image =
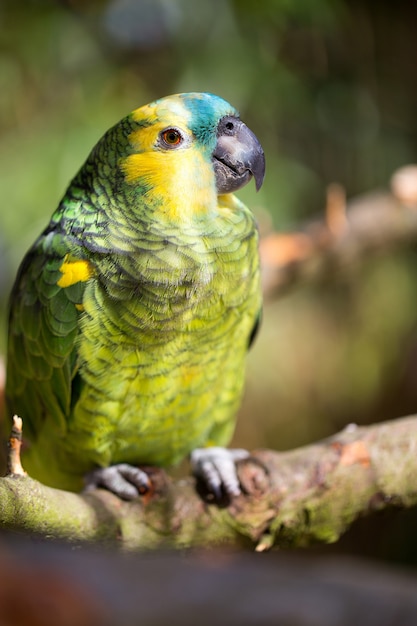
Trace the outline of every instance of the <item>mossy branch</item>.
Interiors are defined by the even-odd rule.
[[[110,493],[100,490],[87,494],[76,494],[49,488],[28,477],[12,474],[0,480],[0,522],[3,528],[35,532],[46,536],[63,537],[77,541],[105,541],[133,549],[167,547],[204,546],[220,544],[253,546],[262,551],[274,545],[301,546],[337,540],[357,517],[391,505],[406,507],[417,504],[417,454],[417,415],[368,427],[350,426],[338,434],[321,442],[283,453],[266,450],[255,451],[250,460],[240,464],[239,473],[245,493],[224,506],[208,502],[198,494],[192,479],[172,481],[158,471],[153,478],[155,489],[152,495],[133,502],[123,502]]]

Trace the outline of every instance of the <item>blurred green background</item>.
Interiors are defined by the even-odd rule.
[[[296,229],[302,222],[323,212],[327,184],[336,180],[344,186],[349,197],[381,187],[385,189],[395,168],[417,160],[417,38],[415,34],[417,7],[414,3],[364,0],[261,0],[58,0],[0,0],[0,354],[6,350],[6,301],[17,266],[27,248],[46,224],[70,180],[104,131],[129,111],[160,96],[183,91],[213,91],[233,103],[262,142],[267,156],[267,174],[263,189],[256,195],[252,184],[238,194],[262,217],[269,213],[277,230]],[[263,328],[249,359],[247,390],[235,439],[240,446],[290,448],[332,433],[350,422],[368,423],[417,411],[417,393],[414,374],[417,361],[417,267],[415,250],[411,246],[373,259],[336,277],[293,289],[266,307]],[[374,552],[417,563],[417,547],[387,548],[387,537],[383,535],[384,550]]]

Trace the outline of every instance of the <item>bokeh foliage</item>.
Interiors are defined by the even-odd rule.
[[[128,111],[159,96],[182,91],[213,91],[232,102],[261,140],[267,156],[267,176],[263,189],[256,196],[253,184],[238,194],[261,215],[267,210],[278,229],[295,228],[302,221],[322,211],[327,183],[337,181],[344,185],[349,196],[387,185],[392,172],[401,164],[417,161],[417,40],[415,30],[417,7],[412,3],[360,0],[152,0],[0,0],[0,285],[0,354],[5,348],[6,299],[16,268],[26,249],[47,222],[68,183],[102,133]],[[408,249],[373,260],[347,274],[302,287],[266,307],[264,326],[249,362],[248,390],[237,434],[238,444],[290,447],[330,433],[351,421],[367,422],[417,409],[412,373],[417,322],[417,283],[415,251]]]

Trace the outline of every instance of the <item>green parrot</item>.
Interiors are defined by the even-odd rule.
[[[172,466],[189,454],[193,471],[215,495],[235,496],[240,490],[234,461],[247,455],[246,451],[225,449],[232,435],[244,382],[245,356],[259,322],[261,307],[257,228],[252,213],[232,194],[254,177],[258,189],[262,184],[265,168],[264,153],[256,137],[240,119],[237,111],[223,99],[209,93],[188,93],[165,97],[130,113],[101,138],[68,188],[51,221],[24,258],[11,293],[6,394],[9,412],[22,417],[27,446],[22,461],[29,474],[47,485],[74,491],[103,487],[128,500],[149,488],[149,478],[140,465]]]

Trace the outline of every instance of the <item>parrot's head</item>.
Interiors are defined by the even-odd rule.
[[[262,185],[265,169],[265,158],[261,145],[252,131],[240,120],[238,112],[228,103],[216,95],[205,93],[186,93],[166,97],[133,111],[129,117],[128,154],[120,159],[119,166],[126,184],[155,200],[167,213],[174,214],[207,211],[217,204],[217,197],[241,189],[253,176],[257,190]]]

